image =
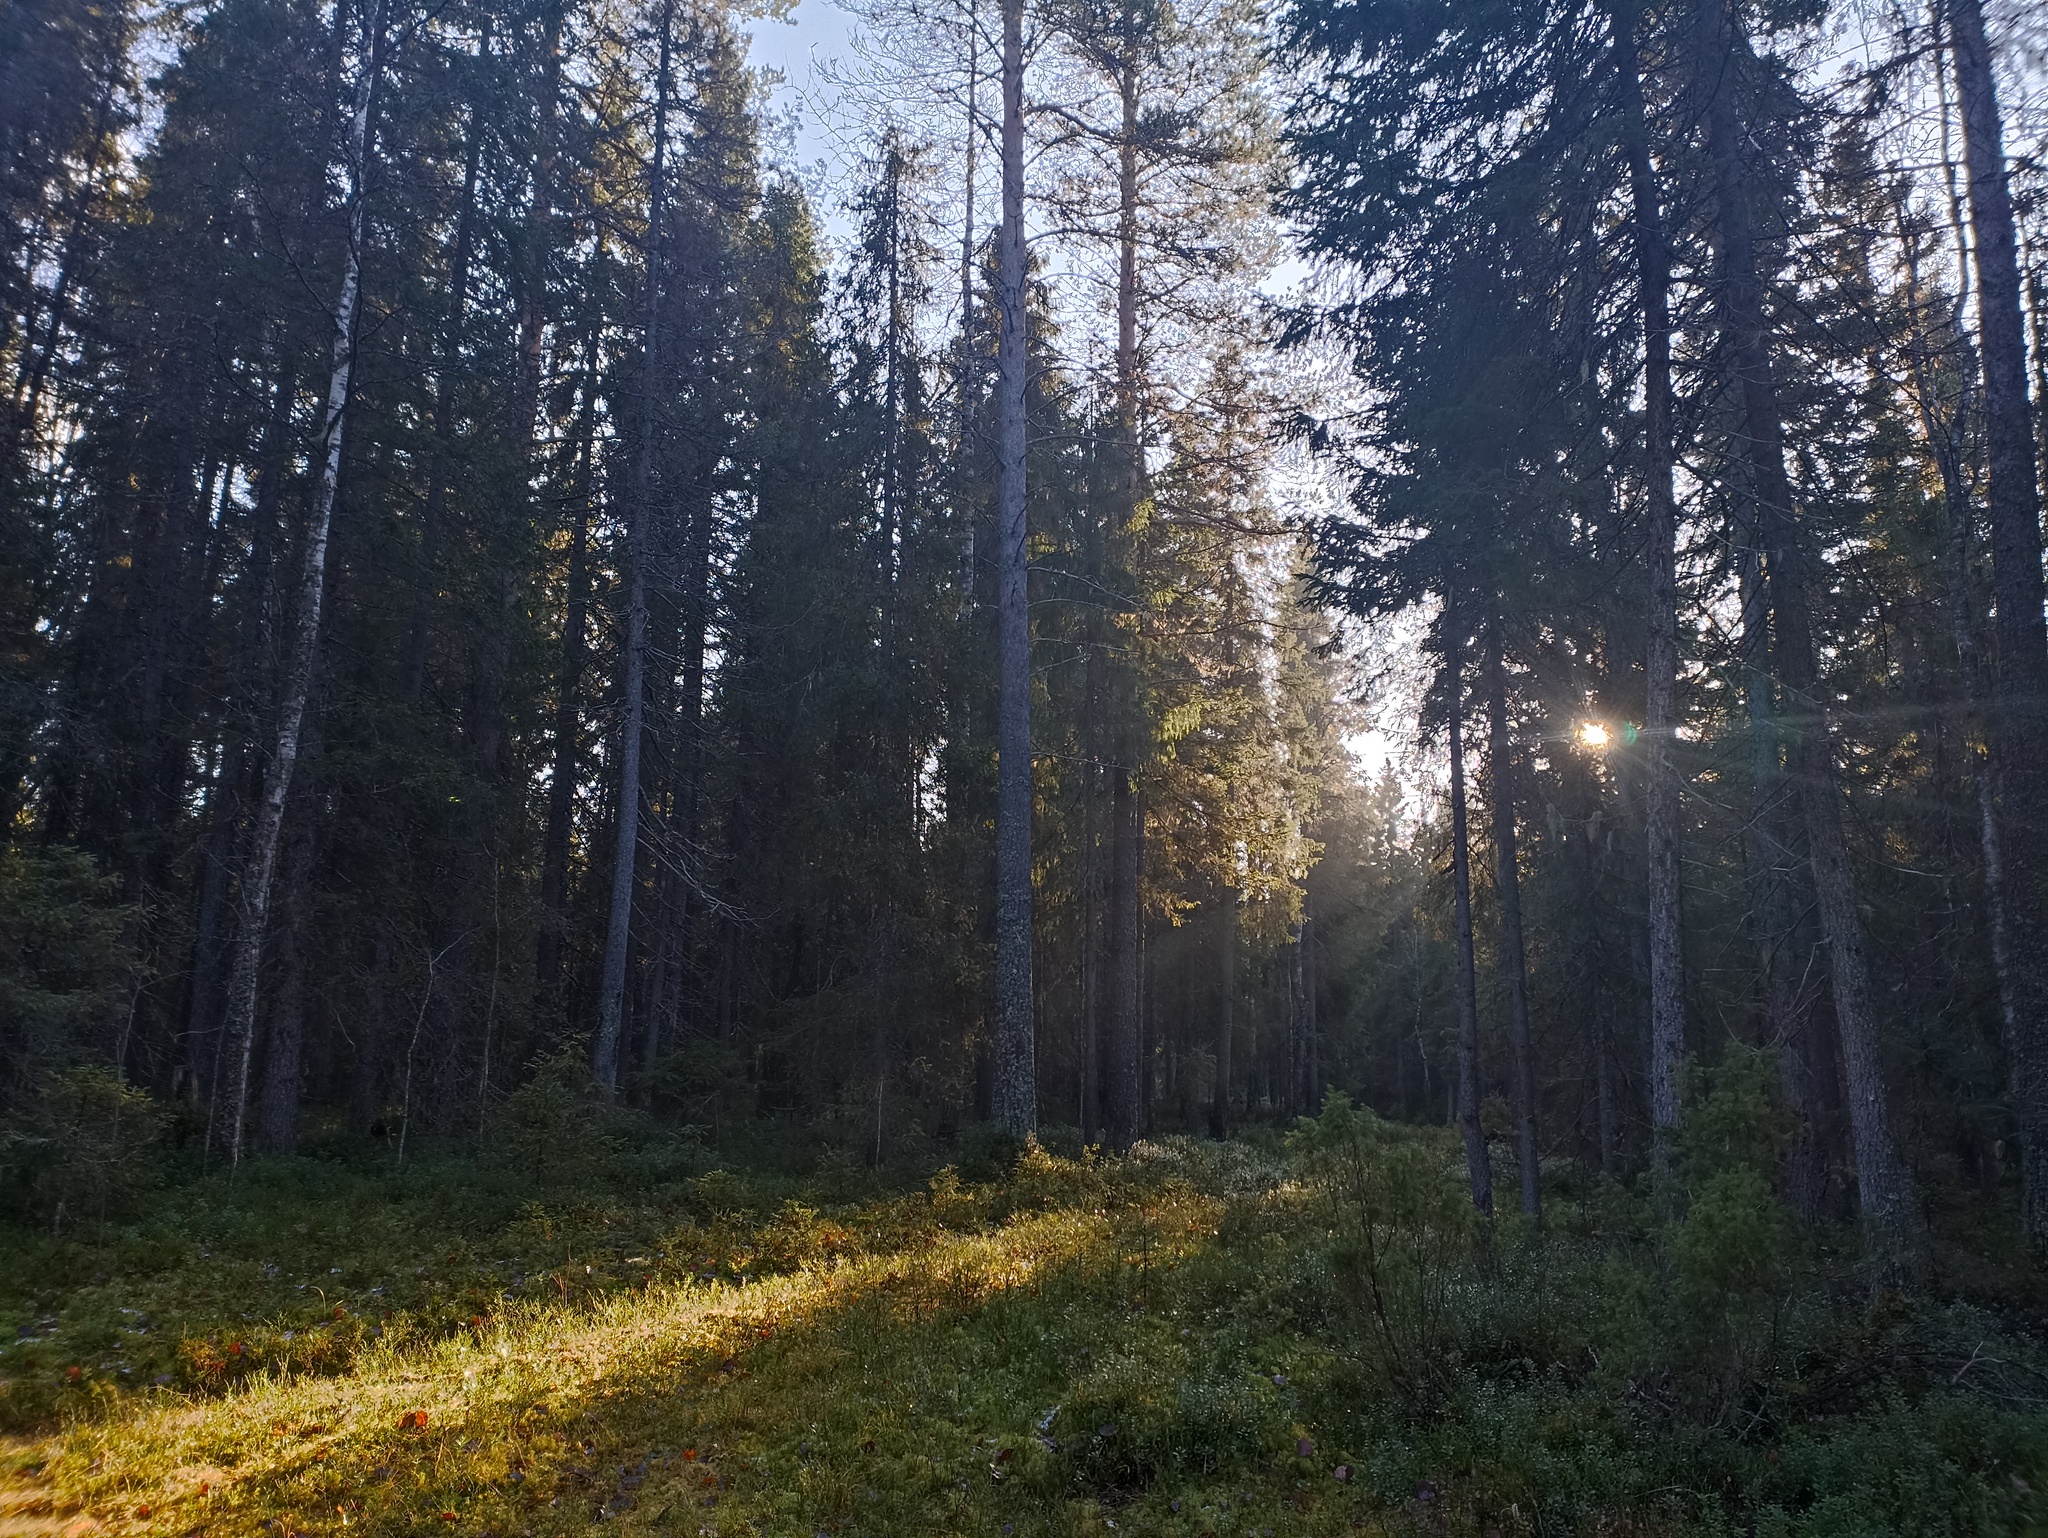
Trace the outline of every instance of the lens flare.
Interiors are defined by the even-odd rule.
[[[1579,739],[1585,747],[1596,751],[1603,750],[1609,746],[1611,739],[1610,729],[1603,723],[1595,721],[1587,721],[1580,724],[1578,731]]]

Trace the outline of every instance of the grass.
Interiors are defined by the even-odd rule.
[[[1658,1350],[1654,1277],[1609,1236],[1500,1228],[1482,1266],[1457,1247],[1443,1270],[1382,1275],[1393,1333],[1356,1305],[1336,1214],[1302,1164],[1256,1148],[1173,1142],[1108,1165],[1032,1152],[997,1179],[964,1182],[953,1170],[890,1190],[842,1169],[807,1178],[640,1166],[551,1187],[456,1161],[398,1174],[278,1160],[166,1192],[151,1218],[82,1239],[17,1234],[0,1265],[0,1319],[31,1330],[0,1359],[14,1432],[0,1449],[0,1533],[548,1535],[589,1532],[792,1536],[1171,1534],[1176,1535],[1658,1533],[2048,1532],[2048,1420],[2026,1343],[1966,1309],[1844,1303],[1805,1330],[1775,1378],[1750,1365],[1733,1421]],[[1424,1180],[1450,1151],[1423,1137],[1401,1145]],[[1420,1239],[1398,1252],[1434,1266]]]

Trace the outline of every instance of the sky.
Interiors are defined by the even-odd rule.
[[[830,94],[817,72],[817,66],[850,56],[854,17],[828,0],[799,0],[785,20],[763,15],[747,22],[754,65],[776,72],[782,79],[770,94],[771,115],[791,121],[795,132],[785,151],[806,174],[809,191],[836,190],[845,153],[821,121],[820,107]],[[837,236],[841,216],[834,197],[817,197],[816,202],[831,235]]]

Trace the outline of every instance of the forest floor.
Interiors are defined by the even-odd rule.
[[[1752,1438],[1629,1404],[1657,1390],[1522,1358],[1466,1382],[1453,1413],[1384,1389],[1428,1378],[1366,1348],[1374,1330],[1332,1291],[1328,1225],[1277,1149],[1173,1141],[1109,1165],[1033,1153],[979,1182],[951,1170],[890,1192],[842,1166],[805,1178],[671,1170],[550,1187],[458,1160],[396,1172],[305,1159],[269,1160],[164,1193],[147,1219],[80,1238],[13,1232],[0,1256],[1,1405],[14,1428],[0,1445],[0,1533],[545,1535],[592,1532],[864,1538],[917,1534],[1027,1538],[1112,1532],[1269,1538],[1325,1533],[2048,1532],[2048,1420],[2017,1353],[1975,1315],[1958,1327],[1861,1323],[1892,1358],[1921,1360],[1920,1391],[1862,1393],[1815,1420]],[[1588,1272],[1538,1282],[1562,1315],[1584,1305]],[[1394,1311],[1427,1324],[1427,1292],[1393,1286]],[[1942,1351],[1999,1361],[1954,1373]]]

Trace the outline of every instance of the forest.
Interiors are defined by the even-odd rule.
[[[0,1533],[894,1534],[2048,1534],[2048,14],[1997,0],[0,0]],[[797,89],[758,54],[832,5],[849,44]]]

